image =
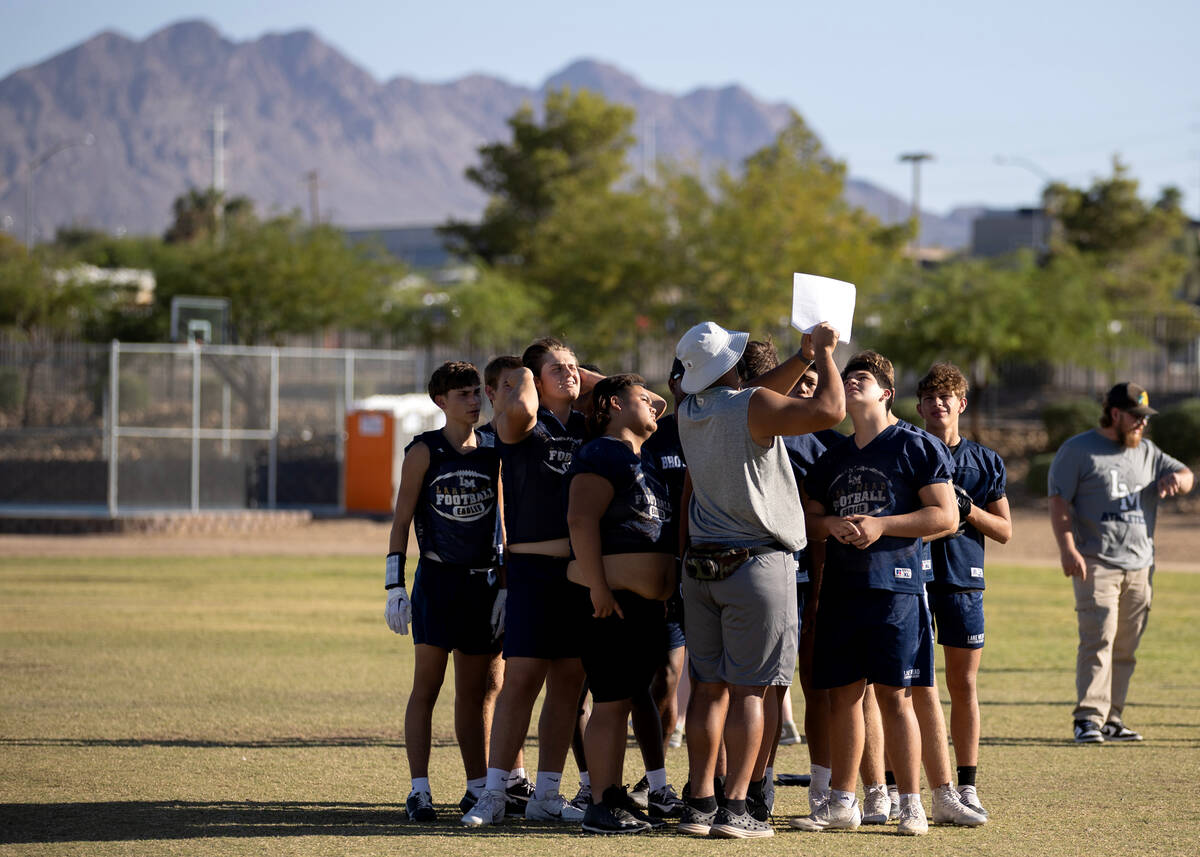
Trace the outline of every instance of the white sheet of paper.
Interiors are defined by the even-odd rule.
[[[839,331],[839,342],[850,342],[853,316],[856,298],[856,287],[851,283],[814,275],[794,273],[791,325],[804,333],[810,333],[819,322],[828,322]]]

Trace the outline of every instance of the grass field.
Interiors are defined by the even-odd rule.
[[[1162,572],[1125,719],[1148,736],[1144,745],[1075,746],[1069,741],[1075,635],[1069,585],[1057,570],[1001,567],[989,571],[988,640],[980,683],[984,722],[979,788],[993,819],[980,830],[936,828],[924,839],[908,840],[879,830],[805,835],[788,829],[783,819],[806,807],[806,789],[778,789],[776,838],[753,842],[711,842],[662,832],[633,840],[584,837],[574,828],[537,827],[514,819],[492,830],[465,832],[457,823],[463,776],[451,729],[449,681],[436,715],[432,779],[444,822],[420,828],[402,821],[408,782],[401,723],[411,665],[411,642],[385,629],[379,563],[375,558],[6,558],[0,561],[0,846],[1,854],[423,854],[623,854],[636,847],[645,856],[677,853],[1013,855],[1200,855],[1200,686],[1195,667],[1200,644],[1200,575]],[[806,750],[781,747],[777,771],[807,771]],[[669,779],[683,786],[686,749],[668,755]],[[569,761],[563,789],[572,794],[578,782]],[[536,769],[536,746],[529,744],[527,768]],[[642,773],[628,765],[629,782]]]

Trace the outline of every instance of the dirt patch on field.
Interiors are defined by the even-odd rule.
[[[215,535],[117,534],[61,536],[0,535],[0,556],[107,556],[372,555],[385,555],[391,523],[352,519],[315,520],[306,525],[273,532]],[[1045,509],[1014,509],[1014,537],[1008,545],[989,544],[988,557],[991,562],[1021,565],[1058,565],[1058,554]],[[1158,523],[1158,568],[1200,572],[1200,528],[1195,514],[1188,512],[1163,512]]]

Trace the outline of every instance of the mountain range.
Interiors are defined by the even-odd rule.
[[[23,236],[29,207],[34,239],[47,239],[64,223],[127,233],[160,233],[170,221],[172,200],[190,187],[208,187],[213,181],[213,127],[220,107],[224,129],[223,176],[227,194],[249,196],[264,211],[310,210],[315,195],[321,219],[346,227],[413,225],[479,216],[486,199],[462,176],[482,144],[507,137],[506,119],[524,103],[538,105],[546,91],[565,86],[590,89],[636,109],[639,143],[630,155],[634,168],[644,168],[653,157],[680,160],[702,170],[732,166],[771,140],[790,118],[792,106],[761,101],[739,85],[697,89],[679,96],[650,89],[618,68],[592,59],[577,60],[532,89],[479,73],[441,84],[400,77],[381,82],[308,30],[266,35],[252,41],[234,42],[202,20],[170,25],[139,42],[110,31],[0,80],[0,227]],[[966,245],[975,209],[957,209],[945,217],[922,213],[922,243],[955,248]],[[846,198],[889,223],[907,216],[909,203],[870,183],[852,178],[847,182]],[[37,164],[31,198],[25,194],[31,164]]]

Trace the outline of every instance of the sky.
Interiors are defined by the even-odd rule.
[[[849,4],[697,0],[609,0],[601,4],[540,0],[438,3],[403,0],[267,1],[124,0],[111,5],[64,0],[0,0],[0,77],[59,53],[107,29],[138,39],[179,20],[203,18],[232,40],[250,40],[269,32],[311,29],[381,81],[399,76],[440,83],[479,71],[532,87],[579,57],[613,63],[650,87],[679,95],[701,86],[741,85],[763,100],[787,103],[799,111],[853,175],[910,198],[912,169],[897,157],[918,150],[935,156],[921,171],[921,208],[942,213],[957,205],[1019,206],[1035,204],[1048,177],[1081,186],[1111,173],[1112,158],[1119,154],[1150,199],[1168,184],[1181,188],[1188,213],[1200,219],[1200,1],[1146,0],[1136,4],[1106,0],[1013,0],[991,3],[860,0]]]

